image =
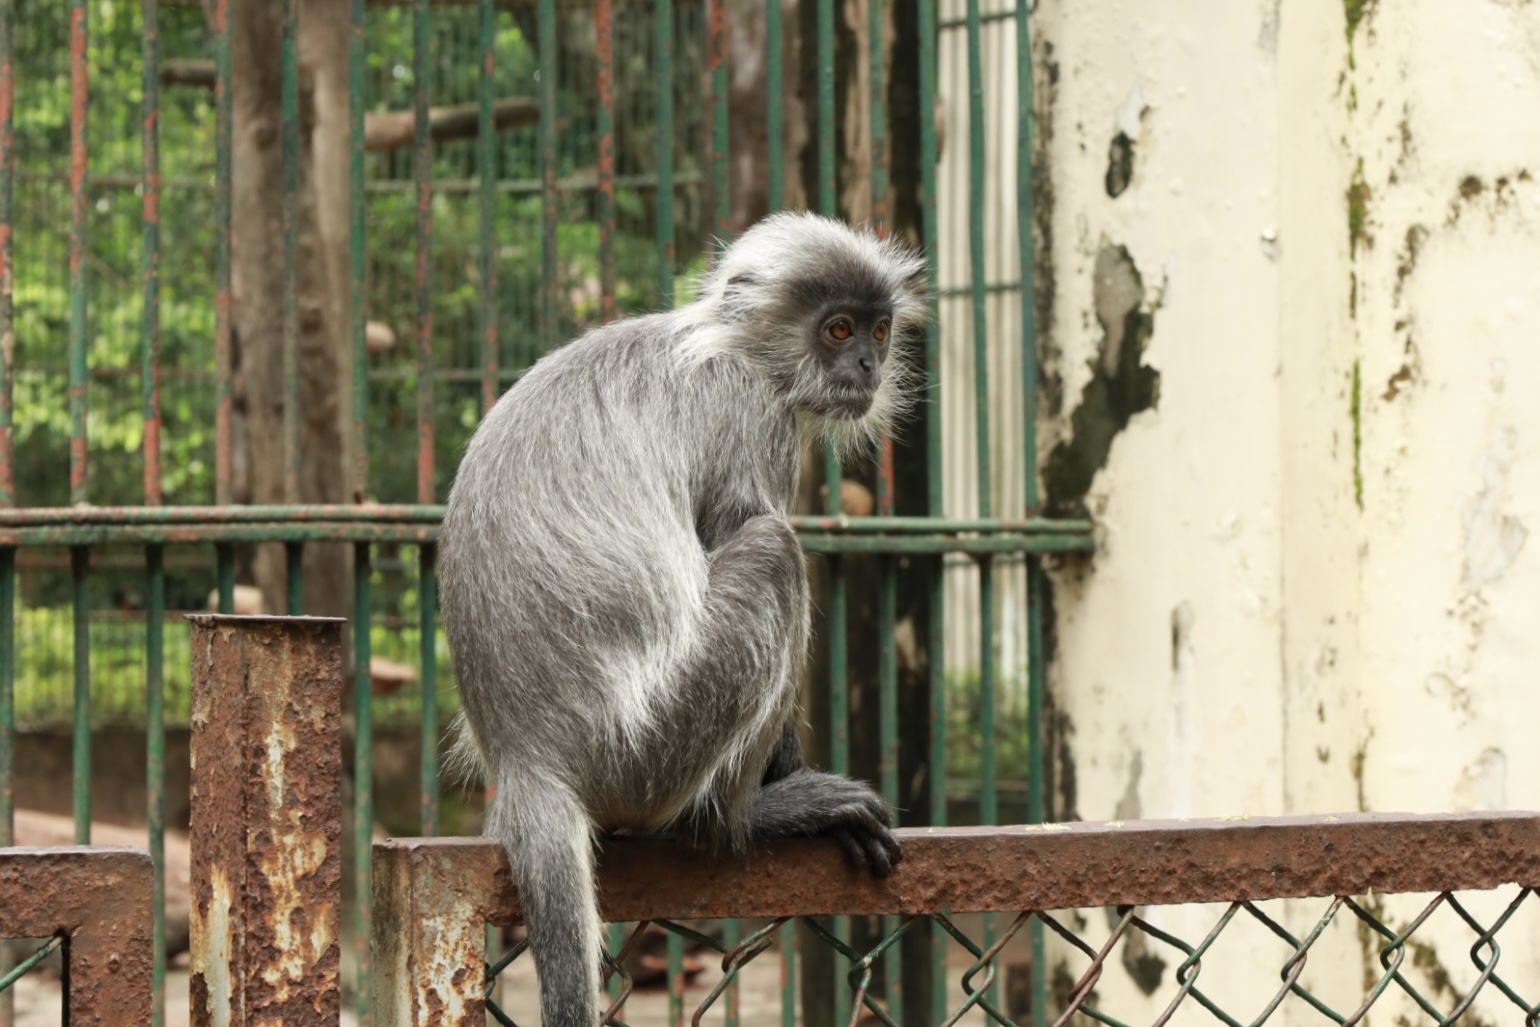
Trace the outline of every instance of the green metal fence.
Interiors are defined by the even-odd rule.
[[[146,728],[147,822],[162,903],[166,725],[185,713],[184,634],[169,611],[195,609],[210,590],[228,612],[263,543],[283,547],[274,606],[305,610],[307,561],[319,550],[345,551],[342,603],[373,630],[353,632],[354,889],[368,895],[370,830],[376,819],[372,656],[414,656],[419,686],[408,711],[422,739],[417,831],[432,836],[441,826],[438,738],[451,678],[436,623],[434,573],[439,501],[475,417],[539,354],[606,317],[670,305],[733,227],[732,114],[723,0],[498,0],[349,4],[344,46],[345,118],[327,129],[347,142],[346,278],[329,284],[347,330],[335,391],[347,410],[340,502],[306,498],[315,449],[308,432],[306,258],[317,137],[307,135],[323,85],[300,48],[310,7],[284,0],[272,41],[280,84],[265,113],[277,130],[279,203],[253,221],[234,154],[249,142],[252,82],[241,80],[243,33],[257,20],[253,1],[0,0],[0,337],[6,340],[0,410],[0,845],[10,841],[15,726],[68,716],[73,738],[75,838],[92,837],[92,726],[142,717]],[[997,563],[1024,559],[1029,601],[1025,797],[1027,819],[1042,819],[1042,556],[1090,548],[1089,524],[1037,517],[1030,42],[1025,0],[998,4],[940,26],[936,1],[866,2],[860,31],[837,21],[834,0],[763,5],[764,206],[773,210],[801,195],[815,210],[863,216],[877,232],[904,231],[925,246],[937,271],[937,33],[966,34],[970,80],[968,154],[977,516],[949,517],[939,411],[863,470],[824,455],[825,504],[796,522],[826,581],[816,724],[831,770],[871,773],[908,824],[948,823],[950,738],[942,560],[950,553],[977,564],[981,630],[976,683],[977,819],[1000,816],[995,649]],[[990,87],[1018,90],[1019,356],[1024,494],[1007,509],[996,507],[988,382],[992,373],[985,273],[984,25],[1014,19],[1020,74]],[[242,312],[277,304],[278,431],[253,439],[256,339],[237,336]],[[922,611],[923,683],[903,691],[896,636],[901,605]],[[869,616],[877,641],[874,691],[852,715],[852,632]],[[278,295],[239,295],[240,252],[263,245],[278,264]],[[935,393],[943,346],[968,345],[932,329],[916,353]],[[351,911],[358,981],[368,974],[369,905]],[[845,516],[840,483],[869,484],[874,516]],[[939,979],[946,934],[940,925],[911,949]],[[867,138],[851,145],[840,112],[854,96],[868,113]],[[809,137],[805,154],[794,153],[792,53]],[[919,988],[892,947],[884,963],[886,989]],[[263,495],[246,468],[277,453],[276,486]],[[840,209],[854,174],[866,177],[868,210]],[[902,784],[915,762],[928,767],[920,806]],[[875,738],[875,764],[856,765],[862,738]],[[836,918],[831,937],[851,945],[855,925]],[[70,659],[50,643],[69,619]],[[391,126],[411,126],[394,144],[371,138]],[[864,31],[866,62],[848,44]]]

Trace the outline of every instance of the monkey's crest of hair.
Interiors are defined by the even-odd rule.
[[[733,242],[701,282],[696,306],[713,315],[707,327],[695,336],[693,351],[699,360],[724,351],[737,352],[755,366],[798,413],[803,430],[816,439],[830,441],[842,457],[867,453],[903,416],[915,398],[917,376],[905,346],[923,331],[929,315],[924,292],[928,269],[925,259],[902,243],[851,228],[839,221],[807,212],[781,212],[761,220]],[[852,302],[891,309],[892,341],[870,409],[861,418],[837,418],[814,413],[810,405],[823,391],[816,360],[808,345],[809,317],[824,305]]]

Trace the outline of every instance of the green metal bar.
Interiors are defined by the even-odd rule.
[[[1028,821],[1033,824],[1044,823],[1047,818],[1045,783],[1046,760],[1043,709],[1046,683],[1043,641],[1043,610],[1046,582],[1040,559],[1029,558],[1027,565],[1028,603],[1028,649],[1029,671],[1028,718],[1027,728],[1029,740]],[[1039,1027],[1047,1025],[1047,960],[1044,936],[1040,923],[1034,918],[1035,930],[1028,934],[1032,958],[1031,983],[1033,999],[1033,1022]]]
[[[64,935],[55,935],[35,952],[7,971],[0,974],[0,995],[7,995],[11,987],[24,975],[44,959],[62,946],[64,939]]]
[[[425,837],[435,837],[440,831],[439,815],[438,698],[436,647],[437,596],[436,565],[436,545],[419,546],[419,622],[420,638],[421,730],[421,821],[420,834]]]
[[[741,1015],[741,999],[739,978],[735,977],[727,988],[726,997],[725,1027],[740,1027]],[[725,921],[723,925],[722,944],[726,950],[730,951],[740,943],[742,933],[740,920],[733,918]]]
[[[1034,134],[1033,53],[1028,0],[1017,0],[1014,11],[1017,34],[1016,68],[1018,99],[1017,187],[1023,407],[1024,509],[1029,516],[1039,508],[1037,440],[1038,396],[1035,267]],[[1027,636],[1028,658],[1028,821],[1035,824],[1046,821],[1044,703],[1045,683],[1042,610],[1045,585],[1041,560],[1029,557],[1027,564],[1028,612]],[[1031,966],[1032,1019],[1035,1027],[1046,1027],[1049,1022],[1046,942],[1042,922],[1036,918],[1028,925]]]
[[[234,612],[235,563],[233,545],[228,542],[218,542],[216,546],[216,575],[219,612],[223,614],[230,614]],[[161,544],[165,539],[146,539],[150,544]],[[113,536],[127,543],[131,540],[122,538],[121,533],[114,532]]]
[[[607,950],[612,958],[618,955],[625,943],[626,934],[624,925],[620,923],[609,923],[607,927]],[[609,977],[606,986],[606,992],[611,1002],[619,998],[622,985],[621,978],[617,974]],[[624,1010],[616,1010],[616,1015],[622,1017]],[[599,0],[601,4],[608,3],[608,0]]]
[[[975,425],[977,453],[977,483],[979,516],[988,518],[991,513],[991,477],[988,333],[985,286],[986,279],[985,240],[985,135],[979,0],[967,0],[968,27],[967,32],[969,94],[969,231],[974,353]]]
[[[555,0],[540,0],[538,16],[539,76],[539,141],[542,184],[542,305],[541,324],[544,349],[549,350],[560,344],[560,323],[558,259],[557,160],[557,89],[559,74],[559,59]]]
[[[887,138],[886,81],[886,30],[885,7],[883,0],[868,0],[868,23],[867,28],[870,119],[870,152],[872,205],[871,224],[879,236],[886,237],[887,231],[889,178]]]
[[[88,503],[87,381],[88,367],[87,283],[86,278],[89,197],[85,181],[88,159],[87,121],[89,85],[88,54],[88,0],[71,0],[70,66],[71,111],[70,126],[70,153],[71,217],[69,238],[70,348],[69,400],[70,422],[70,499],[72,504]]]
[[[896,634],[897,586],[897,562],[894,557],[881,557],[878,588],[878,623],[879,641],[878,664],[879,694],[880,784],[884,799],[894,811],[895,823],[901,823],[900,807],[897,654]],[[889,1010],[902,1010],[902,964],[900,947],[892,945],[884,955],[885,998]],[[882,931],[885,938],[898,928],[898,917],[883,917]]]
[[[941,412],[939,408],[941,355],[936,302],[938,225],[936,172],[938,149],[933,113],[936,101],[936,0],[917,0],[920,53],[918,73],[920,124],[921,199],[922,232],[927,263],[927,292],[930,308],[924,347],[928,392],[933,404],[926,423],[927,507],[932,517],[943,517]],[[931,742],[929,758],[930,782],[929,824],[937,827],[947,824],[946,756],[947,752],[945,673],[944,565],[939,557],[934,561],[929,600],[928,654]],[[946,956],[951,938],[939,924],[932,924],[931,965],[932,1022],[941,1023],[947,1017]]]
[[[728,168],[729,126],[727,39],[727,14],[724,0],[707,0],[709,44],[709,86],[708,109],[711,114],[709,124],[711,133],[709,171],[714,208],[713,224],[707,242],[709,251],[714,237],[717,250],[725,248],[731,235],[731,223]]]
[[[781,1027],[797,1027],[797,967],[796,920],[791,920],[781,926],[780,931],[781,987]],[[779,5],[772,3],[768,6],[773,9]]]
[[[73,616],[73,671],[74,693],[73,742],[73,790],[75,842],[81,845],[90,844],[91,826],[91,737],[90,733],[91,707],[89,661],[89,548],[77,546],[71,549]]]
[[[14,677],[15,663],[15,548],[0,546],[0,849],[14,844],[14,783],[15,737]]]
[[[280,123],[282,174],[282,212],[283,294],[281,300],[282,330],[283,412],[282,422],[283,490],[286,502],[298,503],[300,495],[301,456],[299,432],[300,422],[298,288],[299,119],[299,68],[296,0],[282,0],[281,73],[282,117]]]
[[[371,640],[370,629],[372,622],[371,587],[371,552],[368,542],[355,545],[354,566],[354,759],[354,894],[360,898],[354,904],[355,958],[356,962],[355,1007],[358,1024],[369,1024],[370,970],[371,904],[363,898],[372,895],[371,865],[374,815],[373,792]]]
[[[767,161],[768,208],[772,213],[784,208],[784,175],[785,167],[784,144],[784,100],[783,69],[784,65],[783,14],[781,3],[768,1],[765,6],[766,27]]]
[[[836,157],[835,80],[836,73],[834,49],[834,0],[818,0],[817,13],[817,117],[818,121],[817,150],[818,183],[817,194],[819,212],[833,217],[838,212]]]
[[[365,194],[365,92],[366,56],[364,38],[364,0],[350,0],[348,56],[350,161],[349,166],[349,321],[352,343],[352,435],[351,439],[353,495],[360,498],[369,496],[369,462],[367,424],[369,358],[366,335],[367,305],[366,211]]]
[[[142,69],[143,232],[143,252],[142,275],[144,296],[141,334],[143,418],[144,492],[147,504],[159,505],[162,499],[160,383],[159,300],[160,229],[159,80],[160,59],[159,0],[143,0]],[[157,1017],[163,1014],[157,975]]]
[[[616,155],[615,150],[614,67],[614,21],[613,0],[595,0],[595,43],[598,68],[597,88],[599,105],[598,115],[597,196],[600,233],[600,270],[601,318],[607,322],[617,315],[615,242],[617,228],[615,198]]]
[[[997,825],[999,820],[997,768],[996,667],[994,638],[995,608],[993,560],[987,555],[979,559],[980,631],[979,720],[980,742],[980,825]],[[981,948],[988,949],[998,937],[998,916],[989,911],[983,916]],[[998,1005],[998,976],[985,991],[991,1005]]]
[[[14,263],[13,240],[15,155],[14,137],[14,115],[15,81],[13,54],[15,23],[15,0],[0,0],[0,338],[14,339]],[[14,346],[0,347],[0,506],[9,506],[15,503],[14,472]],[[0,809],[0,820],[4,820],[4,809]]]
[[[674,301],[675,248],[674,243],[674,167],[673,76],[674,21],[672,0],[655,0],[654,98],[657,139],[656,163],[659,182],[656,216],[659,309],[672,309]]]
[[[684,1027],[684,1004],[685,982],[683,966],[684,950],[684,938],[671,930],[667,936],[667,965],[668,1021],[669,1027]]]
[[[164,979],[165,973],[165,880],[164,845],[166,810],[166,795],[164,651],[165,589],[163,546],[148,546],[146,550],[146,730],[148,843],[154,869],[152,920],[153,943],[152,986],[154,997],[153,1024],[158,1027],[164,1022],[165,1009]]]
[[[980,0],[966,0],[969,97],[969,237],[971,304],[973,319],[974,394],[978,515],[989,518],[992,506],[988,331],[986,302],[985,213],[985,138]],[[980,743],[980,823],[991,826],[999,821],[996,773],[993,564],[987,556],[979,560],[980,622],[980,675],[979,679]],[[986,913],[982,922],[982,948],[992,946],[999,932],[995,914]],[[998,1003],[997,980],[985,991],[992,1006]]]
[[[273,522],[437,524],[443,517],[445,506],[432,504],[255,504],[234,506],[119,506],[0,509],[0,528],[109,525],[211,525]],[[807,516],[790,516],[789,521],[796,530],[838,534],[936,534],[951,533],[1090,534],[1094,526],[1088,520],[1040,518],[1012,519],[951,518],[908,516],[883,517]]]
[[[215,213],[216,249],[215,278],[215,341],[216,442],[215,502],[222,505],[233,502],[233,401],[230,383],[233,377],[232,224],[233,194],[232,181],[233,121],[232,36],[229,19],[229,0],[212,0],[211,26],[216,60]],[[225,588],[221,581],[221,610],[225,613]]]
[[[261,522],[176,526],[154,525],[103,525],[48,527],[0,528],[0,546],[73,546],[135,544],[185,545],[211,542],[226,546],[232,543],[287,542],[392,542],[414,544],[435,542],[439,536],[439,526],[366,522]],[[1094,539],[1082,534],[1002,534],[961,537],[947,534],[881,535],[844,535],[808,533],[799,536],[804,550],[811,553],[928,554],[949,553],[1036,553],[1087,552],[1095,550]],[[221,591],[234,585],[233,555],[221,559]]]
[[[302,614],[304,605],[303,596],[304,592],[303,569],[303,542],[285,542],[286,572],[286,613],[291,616],[298,616]]]
[[[480,282],[479,311],[482,358],[481,405],[483,414],[490,410],[498,397],[499,387],[498,369],[499,363],[497,312],[497,192],[497,136],[494,124],[495,74],[497,18],[494,0],[478,0],[478,42],[481,53],[481,71],[479,81],[479,122],[477,163],[479,183]]]
[[[432,145],[429,126],[429,86],[431,46],[430,0],[413,0],[414,170],[416,193],[416,221],[415,271],[417,346],[417,418],[418,459],[417,490],[419,503],[433,503],[436,491],[433,407],[433,342],[431,253],[433,229],[432,212]]]

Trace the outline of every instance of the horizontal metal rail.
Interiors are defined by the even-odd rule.
[[[0,937],[64,937],[67,971],[66,1021],[73,1027],[100,1027],[149,1024],[151,1013],[153,871],[149,852],[119,848],[60,847],[56,848],[0,848]]]
[[[297,505],[28,508],[0,510],[0,546],[143,544],[147,545],[279,541],[431,543],[437,541],[444,508],[440,505]],[[828,553],[1042,553],[1091,550],[1094,545],[1089,521],[1044,519],[798,516],[790,518],[808,552]]]
[[[1201,903],[1252,903],[1272,899],[1483,890],[1514,883],[1529,889],[1540,883],[1540,813],[1444,815],[1345,814],[1333,816],[1147,821],[901,830],[906,859],[886,881],[851,872],[833,840],[783,840],[738,860],[716,856],[670,839],[608,838],[600,862],[601,913],[608,922],[853,915],[931,916],[993,911],[1047,911],[1105,906],[1132,907]],[[510,924],[519,917],[518,897],[501,847],[483,838],[395,839],[374,847],[375,1010],[389,1023],[481,1023],[485,1003],[481,974],[465,971],[483,965],[483,923]]]

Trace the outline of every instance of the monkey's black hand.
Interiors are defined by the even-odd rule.
[[[762,787],[750,815],[754,833],[761,837],[809,836],[824,835],[837,839],[856,868],[869,870],[880,877],[887,876],[902,859],[901,847],[891,830],[891,812],[886,804],[867,784],[837,775],[802,769]]]

